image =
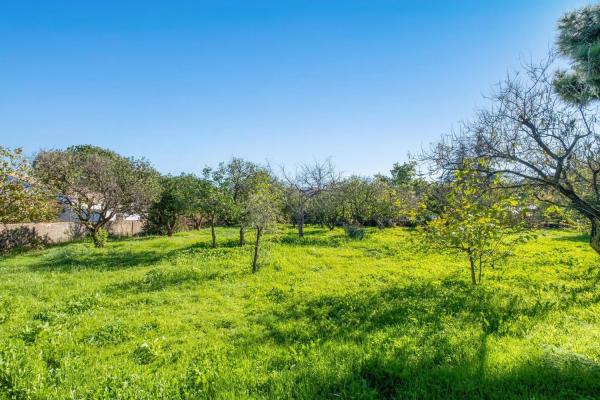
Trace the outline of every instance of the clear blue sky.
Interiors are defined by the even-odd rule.
[[[332,156],[336,165],[347,173],[369,174],[387,171],[395,161],[401,161],[471,115],[490,87],[524,59],[543,57],[556,38],[556,22],[563,12],[590,2],[573,0],[421,1],[348,0],[344,1],[157,1],[15,1],[0,2],[0,144],[11,147],[21,146],[29,155],[42,148],[61,148],[74,144],[94,144],[110,148],[122,154],[147,157],[161,172],[199,172],[204,165],[213,165],[234,155],[276,166]]]

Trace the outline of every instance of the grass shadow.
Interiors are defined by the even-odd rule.
[[[170,254],[157,251],[131,252],[131,251],[100,250],[92,249],[86,252],[76,252],[64,250],[50,256],[42,257],[40,261],[30,266],[30,270],[38,272],[70,272],[80,270],[94,270],[98,271],[117,270],[152,265],[157,263]]]
[[[136,279],[111,285],[104,290],[108,293],[124,292],[141,293],[158,291],[173,287],[180,287],[186,285],[194,285],[204,281],[208,281],[217,279],[222,275],[216,271],[205,273],[194,270],[187,270],[167,271],[156,269],[148,272],[140,279]]]
[[[299,246],[322,247],[338,247],[343,245],[349,242],[349,239],[342,234],[330,235],[323,237],[316,236],[312,235],[306,235],[301,238],[294,234],[286,234],[278,239],[276,242],[288,246]]]
[[[553,238],[553,240],[561,241],[565,241],[590,244],[590,235],[588,234],[578,234],[576,235],[564,235]]]

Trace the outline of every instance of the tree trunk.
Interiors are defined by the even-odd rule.
[[[298,214],[297,222],[298,228],[298,235],[301,239],[303,237],[304,233],[303,234],[304,218],[304,207],[302,206]]]
[[[212,247],[215,248],[216,246],[216,239],[215,228],[215,224],[214,220],[211,220],[211,229],[212,243]]]
[[[472,285],[476,285],[477,281],[476,280],[476,270],[475,259],[473,255],[471,254],[469,254],[469,258],[471,274],[471,279]]]
[[[93,229],[95,230],[92,230],[91,234],[94,245],[96,248],[100,248],[104,247],[104,243],[100,240],[99,235],[99,230],[97,229]]]
[[[590,218],[591,225],[590,238],[590,244],[593,249],[599,254],[600,254],[600,219],[594,218]]]
[[[245,244],[245,228],[242,224],[240,227],[239,236],[239,242],[240,246],[244,246]]]
[[[478,281],[481,285],[482,275],[482,271],[483,267],[482,262],[482,257],[480,254],[479,259],[479,270]]]
[[[259,254],[260,246],[260,242],[262,231],[262,229],[257,227],[256,230],[256,239],[254,253],[252,268],[252,273],[256,273],[258,269],[257,265]]]
[[[104,229],[104,225],[100,226],[95,226],[92,228],[88,228],[90,229],[90,233],[92,237],[93,243],[96,248],[102,248],[105,246],[106,238],[102,239],[100,236],[100,229]]]

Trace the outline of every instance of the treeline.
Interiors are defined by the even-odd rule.
[[[205,168],[201,174],[160,175],[147,160],[124,157],[110,150],[87,145],[58,150],[40,150],[31,166],[20,152],[2,148],[4,171],[2,223],[52,220],[59,209],[67,209],[88,232],[98,247],[104,245],[103,228],[116,217],[139,214],[146,220],[146,233],[170,235],[180,230],[210,227],[213,233],[212,245],[216,246],[214,227],[219,225],[240,226],[239,243],[244,246],[246,229],[255,227],[258,210],[254,206],[261,192],[268,194],[273,214],[272,223],[288,223],[296,226],[302,238],[304,224],[314,224],[331,229],[338,227],[367,227],[415,226],[433,219],[444,210],[447,202],[447,192],[452,176],[437,180],[425,179],[417,173],[417,162],[396,163],[387,175],[380,174],[370,177],[342,176],[329,160],[299,165],[294,171],[274,171],[269,167],[238,158],[220,164],[215,168]],[[534,196],[520,190],[521,196],[529,198],[524,216],[530,226],[574,224],[574,216],[561,209],[536,200]]]
[[[426,243],[465,252],[470,260],[473,284],[477,263],[480,276],[484,263],[493,265],[499,254],[505,254],[502,238],[515,236],[520,227],[585,223],[589,230],[591,247],[600,254],[600,136],[598,129],[600,90],[600,5],[592,5],[567,14],[560,21],[557,47],[544,62],[524,66],[521,71],[507,77],[488,98],[490,106],[478,111],[474,119],[440,140],[417,158],[422,168],[428,170],[425,178],[417,176],[415,162],[394,165],[389,175],[342,177],[329,161],[303,164],[292,171],[278,171],[240,159],[234,159],[213,169],[207,168],[199,175],[162,176],[145,160],[124,157],[112,151],[92,146],[76,146],[61,150],[40,151],[31,166],[18,150],[0,149],[1,186],[0,195],[0,223],[33,221],[48,218],[61,206],[67,206],[91,236],[96,246],[102,247],[106,239],[105,225],[118,215],[140,214],[147,219],[147,232],[170,235],[185,227],[211,226],[213,247],[217,242],[214,227],[219,224],[240,226],[240,245],[244,245],[246,229],[256,230],[255,269],[261,235],[278,222],[293,223],[302,237],[305,223],[345,227],[349,235],[361,236],[363,226],[421,225]],[[559,55],[570,60],[570,70],[564,70],[556,60]]]

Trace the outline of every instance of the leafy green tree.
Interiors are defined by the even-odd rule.
[[[250,195],[247,203],[247,210],[248,220],[256,231],[256,238],[252,264],[252,273],[257,272],[262,239],[266,230],[275,226],[280,214],[281,204],[280,206],[281,197],[279,192],[275,186],[270,183],[268,175],[263,175],[257,179],[256,185]]]
[[[221,163],[219,167],[215,172],[218,177],[217,181],[221,187],[225,189],[231,198],[231,207],[229,216],[232,221],[239,224],[239,242],[242,247],[245,243],[245,230],[248,224],[247,203],[260,175],[266,172],[265,169],[251,162],[238,158],[234,158],[226,164]]]
[[[52,150],[39,152],[34,162],[35,174],[61,196],[61,201],[69,207],[83,227],[89,232],[96,247],[102,247],[104,243],[98,233],[117,215],[144,214],[160,194],[159,173],[145,160],[124,157],[112,151],[95,146],[83,145],[70,147],[65,150]]]
[[[185,175],[175,176],[168,175],[160,177],[161,191],[160,198],[149,208],[146,224],[146,230],[150,233],[165,234],[171,237],[176,230],[181,219],[186,216],[193,214],[193,209],[195,201],[194,194],[194,187],[195,181],[199,179],[191,175]]]
[[[416,162],[412,161],[411,162],[399,163],[395,163],[390,171],[391,175],[391,181],[394,185],[399,186],[406,186],[411,184],[416,178]]]
[[[510,249],[517,241],[522,239],[522,225],[514,221],[513,214],[519,210],[519,201],[501,188],[498,176],[491,181],[489,177],[478,170],[479,162],[471,162],[467,161],[461,170],[455,171],[454,180],[450,183],[445,207],[441,213],[427,223],[422,230],[424,245],[436,249],[445,250],[449,249],[465,253],[469,261],[471,281],[473,285],[481,281],[484,265],[493,266],[497,260],[508,255]]]
[[[565,14],[559,22],[558,50],[564,56],[571,60],[571,70],[567,71],[562,70],[557,73],[554,81],[555,87],[565,100],[575,103],[586,103],[592,100],[598,100],[600,95],[600,5],[596,4],[587,6]]]
[[[34,177],[32,168],[19,147],[13,150],[0,146],[0,224],[43,221],[51,219],[57,215],[57,207],[56,198],[51,191]]]
[[[204,177],[202,183],[198,188],[197,206],[195,206],[201,213],[205,215],[211,229],[212,247],[216,248],[216,235],[215,228],[217,224],[230,216],[234,207],[232,198],[227,191],[226,187],[222,182],[222,176],[218,171],[214,171],[209,168],[205,168],[203,172]]]

